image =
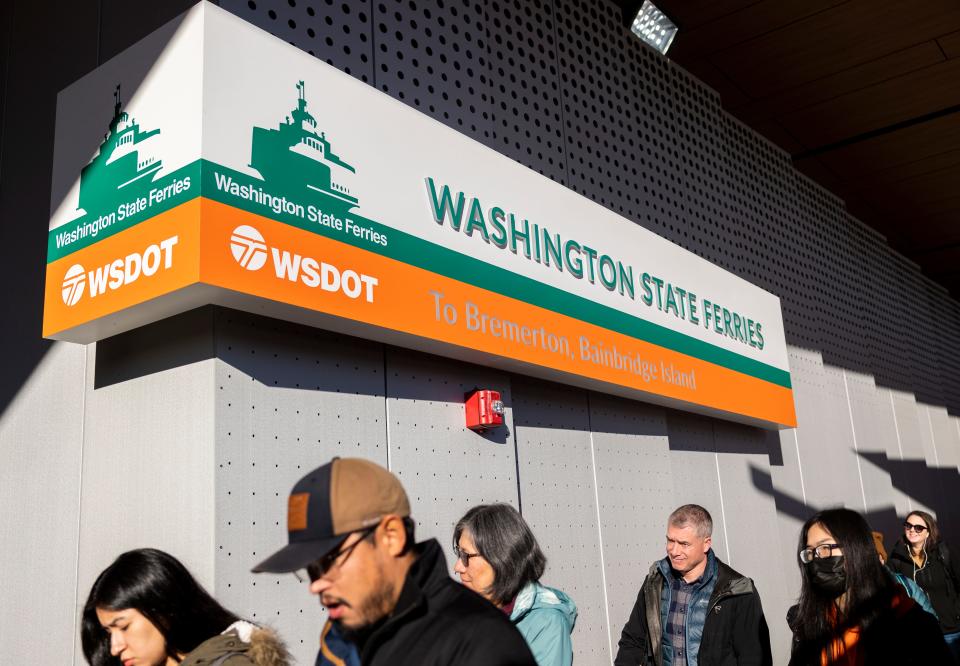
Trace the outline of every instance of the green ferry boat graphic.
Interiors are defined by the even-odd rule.
[[[251,158],[250,167],[258,171],[266,182],[280,189],[295,193],[305,190],[320,197],[326,208],[332,211],[346,212],[358,204],[358,200],[351,192],[350,186],[356,173],[355,168],[343,160],[331,150],[331,145],[324,132],[318,132],[316,119],[307,111],[304,80],[297,83],[298,97],[297,108],[275,129],[253,127]]]
[[[162,166],[162,161],[152,154],[155,142],[150,139],[160,134],[160,129],[141,131],[139,124],[122,109],[119,84],[114,93],[115,104],[113,117],[97,154],[81,171],[79,202],[78,208],[90,213],[110,208],[125,189],[137,183],[152,181]]]

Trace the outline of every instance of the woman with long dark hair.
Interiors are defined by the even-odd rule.
[[[517,510],[506,504],[473,506],[456,524],[453,537],[453,545],[457,560],[455,568],[464,586],[478,593],[506,613],[525,639],[539,666],[570,666],[573,658],[571,636],[577,616],[576,605],[564,592],[542,585],[539,581],[545,570],[546,559],[531,530]]]
[[[799,603],[788,611],[788,622],[794,634],[793,653],[790,664],[799,666],[838,664],[848,665],[913,664],[950,664],[951,658],[935,618],[921,609],[880,565],[869,526],[860,514],[848,509],[832,509],[816,513],[801,528],[798,552],[801,575],[801,589]]]
[[[81,631],[82,647],[87,662],[93,666],[163,666],[205,664],[212,666],[286,666],[289,660],[284,646],[273,632],[244,621],[224,608],[205,591],[177,559],[159,550],[142,549],[123,553],[96,578],[83,610]]]
[[[932,515],[924,511],[914,511],[908,514],[904,523],[904,536],[894,545],[886,564],[891,570],[914,580],[927,594],[939,618],[944,637],[955,658],[960,662],[960,566],[955,557],[951,557],[947,544],[942,540],[937,522]]]

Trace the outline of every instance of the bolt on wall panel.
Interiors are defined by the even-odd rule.
[[[579,613],[573,637],[575,662],[604,663],[612,660],[602,571],[589,411],[587,393],[581,390],[516,378],[514,384],[514,418],[522,513],[536,535],[548,559],[544,583],[563,590],[576,601]]]
[[[675,508],[666,416],[663,408],[591,393],[589,407],[594,450],[600,531],[611,637],[614,653],[622,630],[636,601],[641,586],[651,564],[665,555],[665,533],[667,518]]]
[[[453,573],[452,536],[455,523],[474,505],[503,502],[517,507],[517,473],[512,422],[512,396],[509,376],[496,370],[388,347],[386,351],[387,417],[390,467],[406,488],[417,525],[417,539],[437,538],[446,553],[449,569]],[[464,394],[478,388],[498,390],[507,408],[503,425],[483,434],[465,428]]]
[[[215,442],[216,514],[213,532],[216,562],[216,593],[219,600],[239,614],[278,627],[299,663],[311,663],[316,654],[318,636],[325,617],[317,600],[294,575],[252,574],[250,569],[287,542],[286,520],[287,496],[298,479],[335,456],[361,457],[387,465],[383,362],[383,347],[365,341],[235,311],[216,309],[216,376],[213,388],[216,404]]]

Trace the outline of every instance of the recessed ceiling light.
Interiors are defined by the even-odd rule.
[[[631,26],[631,31],[649,45],[663,54],[667,52],[678,30],[677,26],[658,8],[649,0],[645,0]]]

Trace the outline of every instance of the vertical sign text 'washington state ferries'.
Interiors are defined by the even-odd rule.
[[[524,374],[771,428],[794,426],[796,422],[779,299],[210,4],[202,3],[61,92],[58,103],[45,300],[44,336],[87,343],[209,303],[227,306]]]

